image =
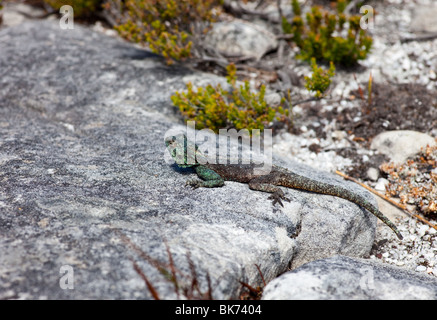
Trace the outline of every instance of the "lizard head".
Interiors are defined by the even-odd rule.
[[[180,134],[175,136],[170,136],[165,139],[166,146],[170,154],[176,163],[180,167],[191,167],[197,165],[196,160],[196,154],[198,149],[197,145],[187,140],[187,138],[184,134]]]

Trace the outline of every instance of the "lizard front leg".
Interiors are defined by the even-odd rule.
[[[199,165],[195,167],[196,174],[204,181],[200,180],[191,180],[187,181],[186,185],[188,185],[194,188],[203,187],[211,188],[216,187],[222,187],[224,184],[224,179],[217,173],[213,170],[201,165]]]
[[[279,203],[283,208],[283,204],[281,200],[283,200],[289,202],[291,200],[287,198],[282,190],[278,187],[270,183],[266,183],[263,178],[263,176],[252,179],[248,184],[250,189],[260,191],[272,193],[267,199],[272,200],[273,207],[277,203]]]

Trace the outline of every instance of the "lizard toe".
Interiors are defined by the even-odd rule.
[[[281,200],[283,200],[289,202],[290,202],[290,199],[287,198],[282,191],[283,190],[280,190],[275,192],[267,198],[270,200],[272,200],[272,205],[275,206],[278,202],[283,208],[283,204]]]
[[[191,188],[196,189],[200,187],[200,181],[196,180],[189,180],[186,182],[186,186],[193,187]]]

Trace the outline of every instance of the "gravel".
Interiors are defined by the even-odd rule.
[[[391,234],[382,228],[378,228],[375,243],[380,243],[378,247],[373,250],[370,259],[375,260],[381,260],[382,262],[402,267],[435,276],[437,276],[437,230],[412,218],[407,217],[396,222],[400,231],[404,236],[404,240],[400,242],[395,240]],[[437,221],[430,221],[435,225]],[[386,243],[381,244],[382,241]]]

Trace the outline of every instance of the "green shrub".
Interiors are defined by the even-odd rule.
[[[327,71],[317,65],[315,58],[311,58],[311,65],[313,73],[311,77],[305,77],[305,82],[306,80],[305,86],[307,90],[315,92],[315,98],[322,98],[324,93],[327,89],[331,83],[331,79],[335,74],[335,67],[332,61],[330,63],[330,67]]]
[[[45,2],[56,10],[58,10],[64,5],[69,5],[73,7],[74,13],[74,17],[80,17],[89,16],[101,8],[102,0],[43,0]]]
[[[360,28],[360,15],[355,15],[348,17],[343,13],[346,2],[342,0],[337,1],[337,14],[332,14],[324,10],[317,6],[312,6],[311,11],[306,14],[305,21],[302,16],[301,9],[297,0],[292,0],[292,5],[295,16],[290,24],[284,17],[282,20],[282,26],[284,33],[293,35],[291,40],[301,49],[298,58],[308,61],[315,57],[318,61],[323,60],[328,62],[332,61],[337,64],[341,64],[345,66],[351,66],[357,63],[357,61],[365,59],[371,48],[372,44],[372,38],[367,35],[366,31]],[[347,33],[346,37],[341,36],[342,33]],[[348,24],[348,30],[344,28]]]
[[[228,73],[227,80],[231,88],[229,92],[223,89],[219,84],[216,86],[209,85],[204,88],[200,87],[195,91],[191,83],[187,83],[187,92],[176,92],[171,98],[173,103],[180,111],[186,120],[194,120],[196,123],[196,129],[208,128],[217,133],[219,129],[228,128],[234,128],[237,130],[246,129],[250,130],[257,129],[263,130],[267,127],[275,120],[290,126],[289,110],[286,106],[286,102],[283,98],[279,106],[268,106],[264,98],[266,89],[262,84],[258,93],[251,92],[249,82],[245,80],[244,84],[237,87],[236,80],[236,70],[235,65],[231,64],[227,68]]]
[[[191,56],[193,44],[196,38],[201,37],[208,29],[211,22],[215,21],[217,11],[213,10],[223,1],[221,0],[127,0],[123,2],[120,0],[112,0],[120,11],[120,23],[116,28],[120,35],[129,40],[143,44],[147,43],[152,51],[165,57],[168,64],[173,63],[173,60],[182,60]],[[110,6],[109,1],[107,6]]]

